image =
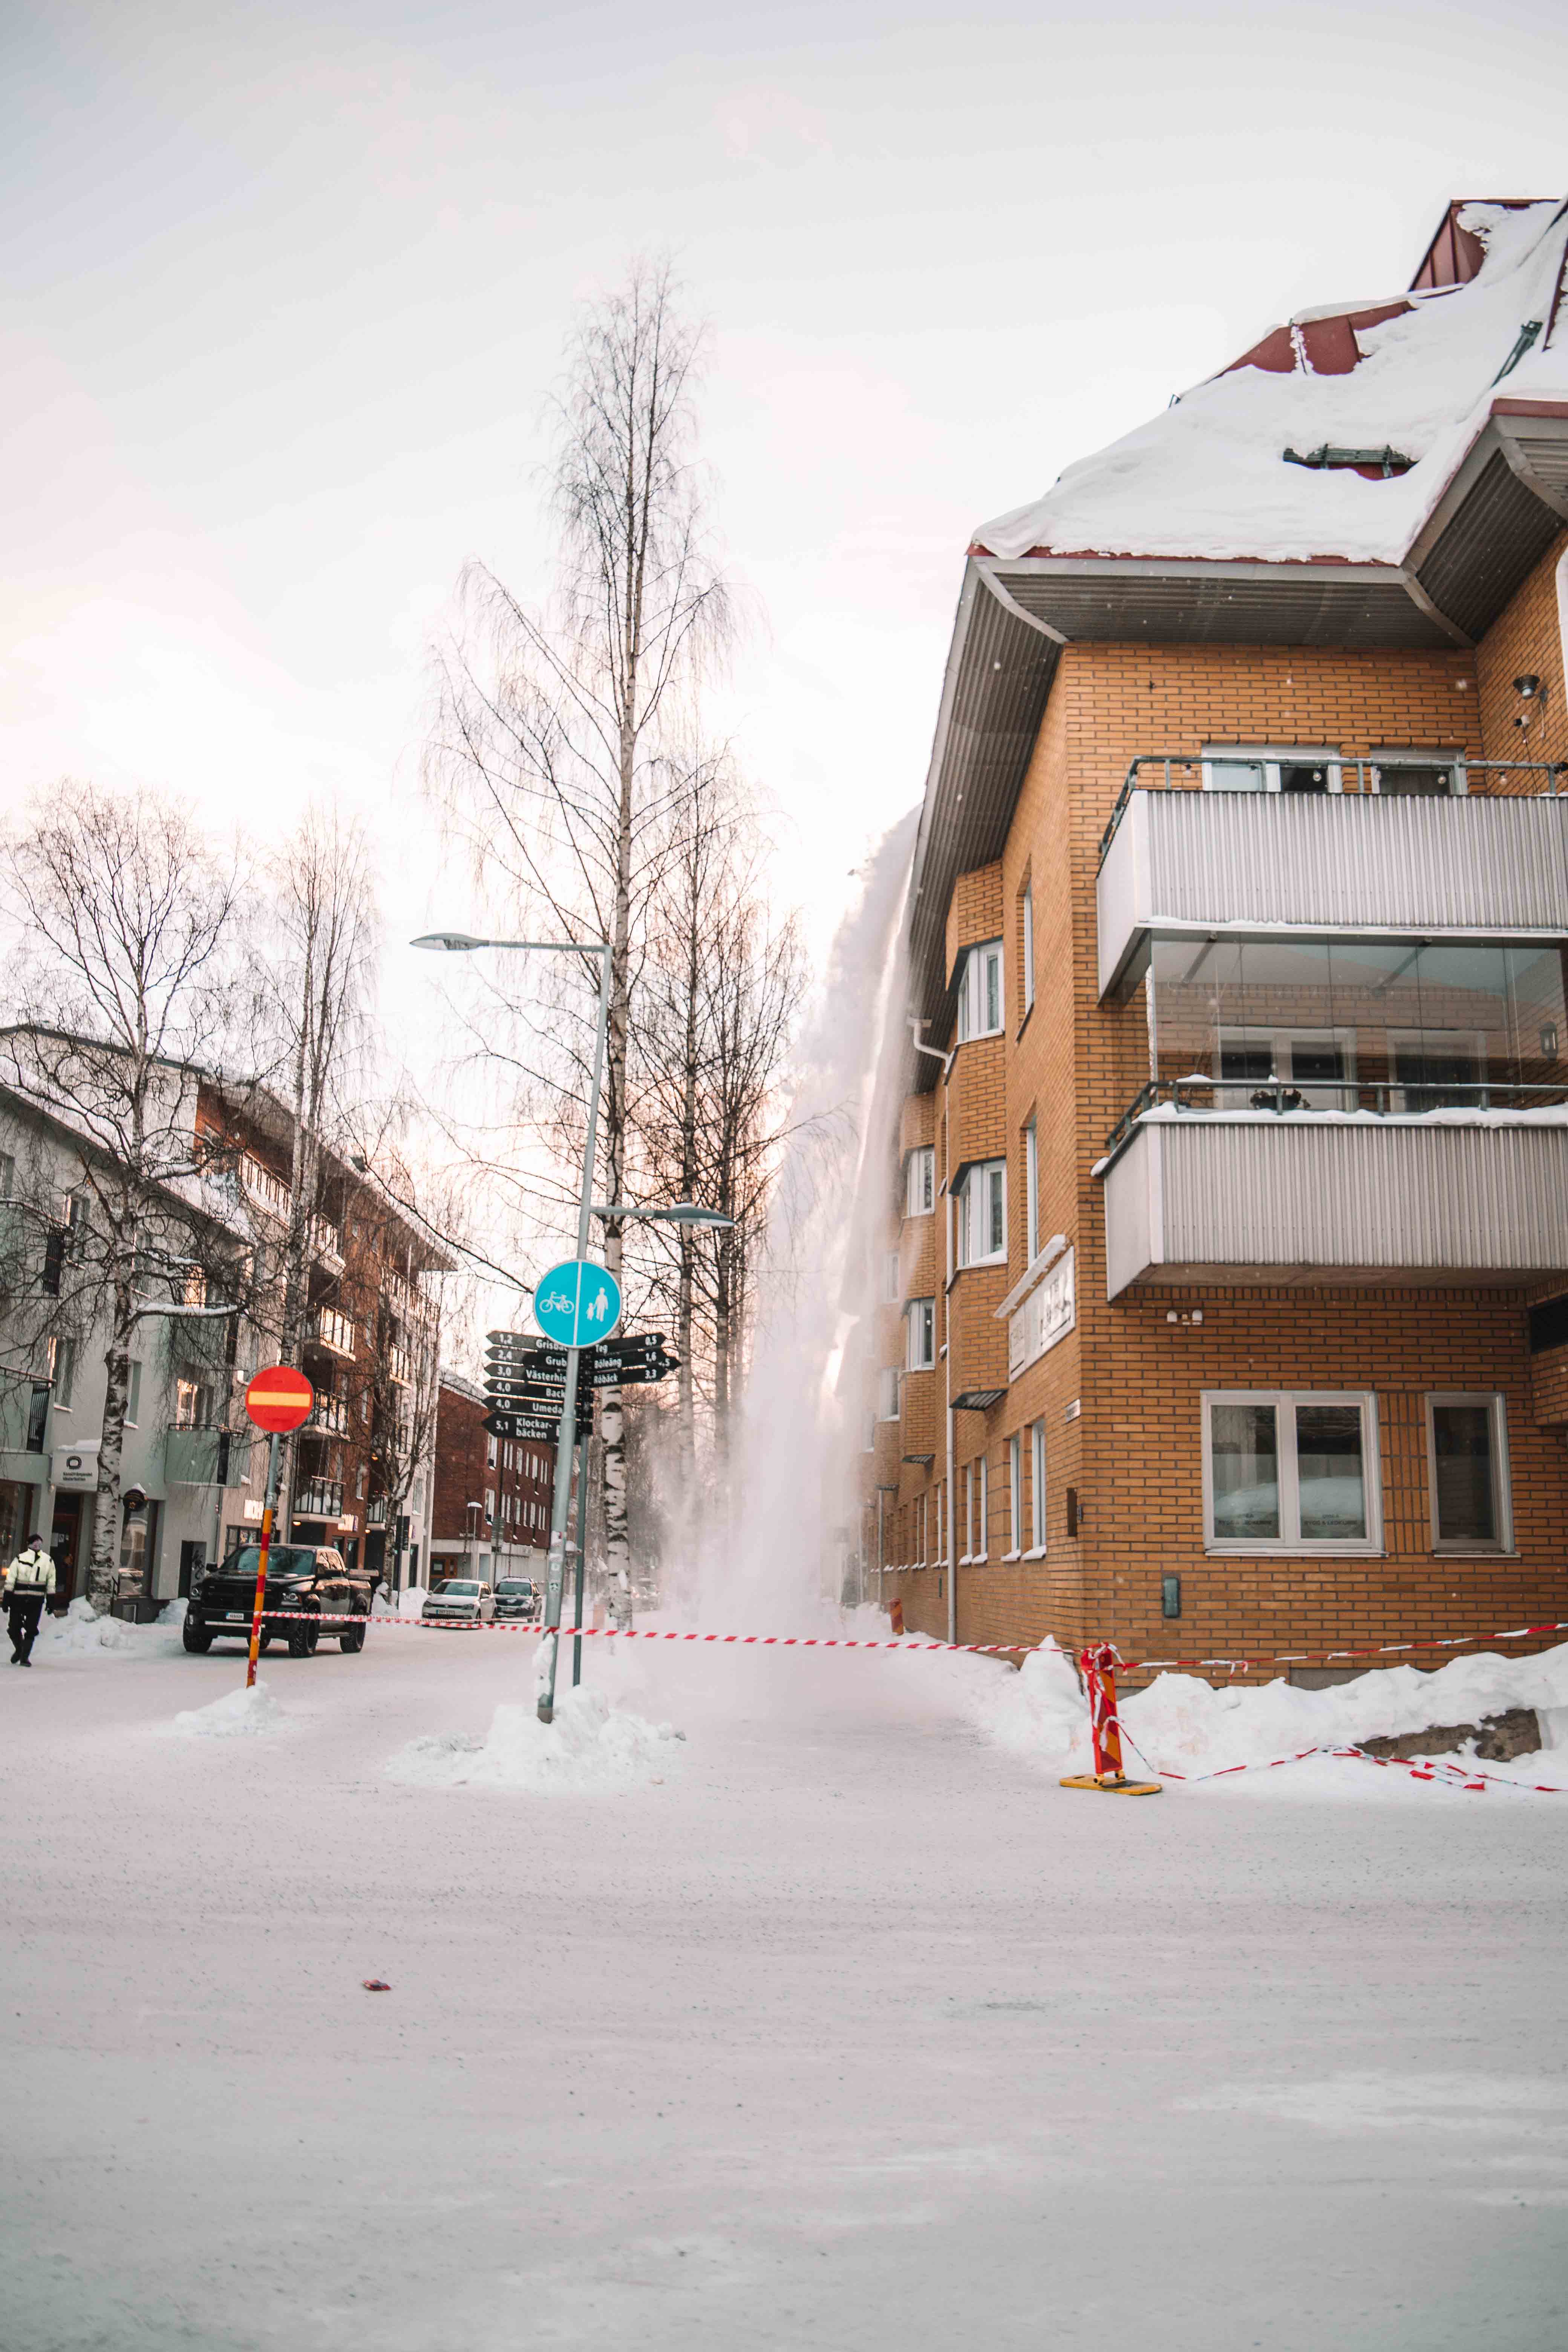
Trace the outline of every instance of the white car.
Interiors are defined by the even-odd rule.
[[[425,1600],[421,1612],[421,1622],[471,1625],[492,1621],[496,1611],[493,1593],[489,1584],[473,1580],[449,1580],[436,1587]]]

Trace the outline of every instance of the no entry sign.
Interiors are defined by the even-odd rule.
[[[257,1372],[246,1391],[246,1411],[255,1425],[272,1434],[283,1434],[296,1430],[309,1418],[315,1399],[312,1386],[303,1374],[289,1367],[272,1366]]]

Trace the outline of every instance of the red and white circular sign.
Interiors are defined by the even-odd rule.
[[[248,1383],[245,1399],[247,1413],[255,1425],[270,1433],[282,1434],[297,1430],[309,1418],[315,1399],[312,1386],[303,1374],[292,1368],[275,1366],[260,1370]]]

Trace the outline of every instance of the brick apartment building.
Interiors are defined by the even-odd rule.
[[[877,1226],[864,1379],[863,1553],[911,1628],[965,1641],[1114,1638],[1127,1656],[1253,1656],[1462,1634],[1568,1615],[1568,719],[1562,633],[1568,590],[1568,208],[1554,202],[1451,205],[1406,296],[1291,322],[1047,495],[976,534],[958,609],[907,904],[908,1007],[924,1026],[895,1041],[896,1159]]]
[[[484,1391],[451,1370],[441,1370],[436,1432],[434,1507],[431,1545],[432,1575],[472,1574],[491,1581],[505,1576],[542,1578],[548,1555],[555,1446],[495,1438],[485,1431]]]

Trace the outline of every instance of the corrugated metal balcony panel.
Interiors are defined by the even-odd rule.
[[[1136,981],[1147,936],[1165,925],[1296,926],[1311,931],[1568,934],[1568,796],[1427,799],[1359,793],[1324,796],[1140,790],[1131,795],[1098,879],[1099,971],[1101,997]]]
[[[1108,1172],[1105,1186],[1109,1297],[1139,1280],[1173,1282],[1221,1274],[1233,1280],[1525,1282],[1568,1268],[1568,1125],[1539,1123],[1344,1120],[1309,1115],[1279,1118],[1148,1119]]]

